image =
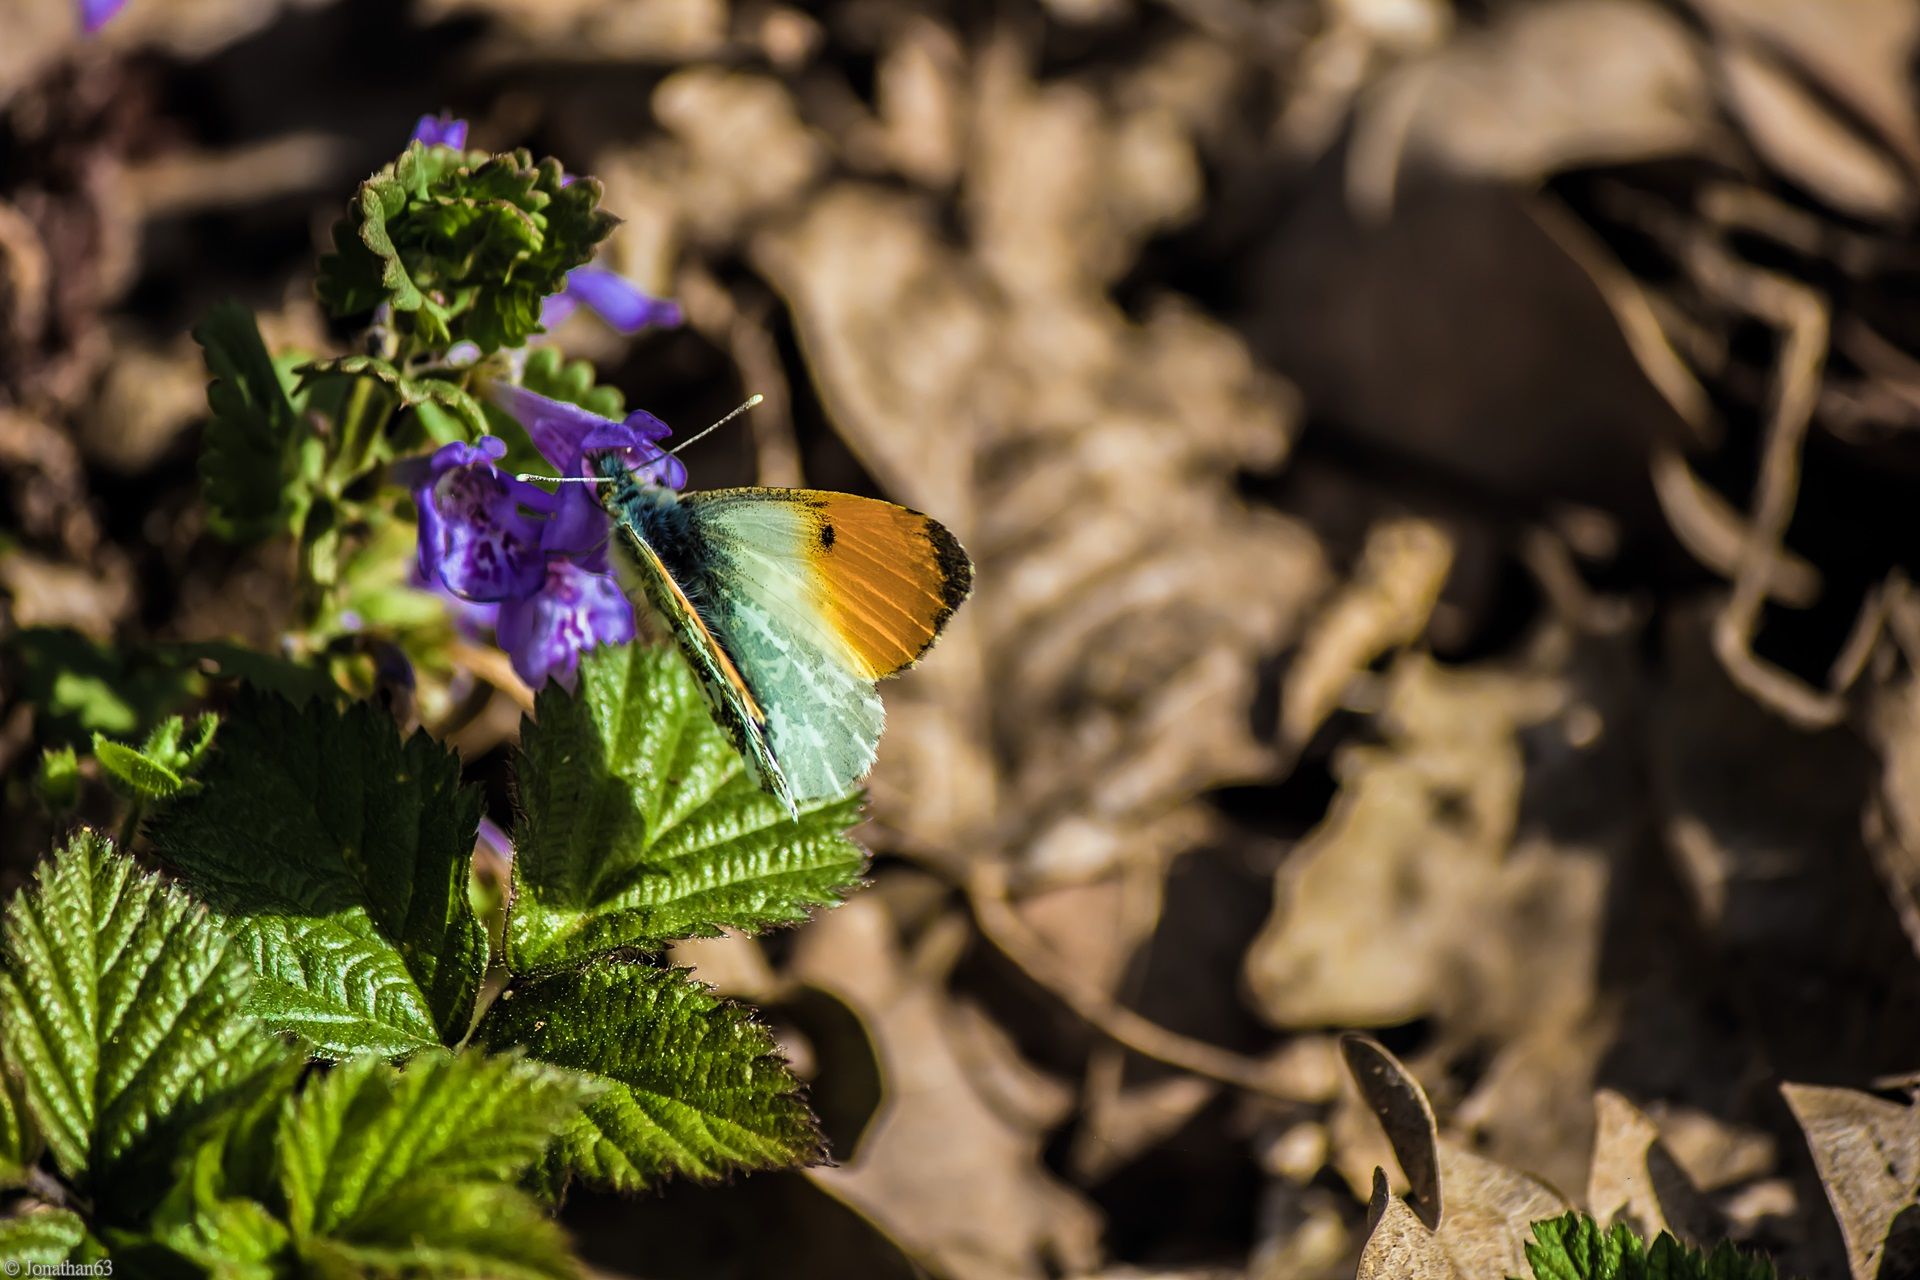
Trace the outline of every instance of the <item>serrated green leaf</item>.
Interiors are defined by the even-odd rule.
[[[236,932],[258,976],[251,1009],[275,1027],[297,1033],[324,1057],[365,1051],[399,1054],[464,1037],[487,958],[485,936],[466,899],[468,868],[482,802],[477,789],[461,785],[459,759],[421,732],[403,740],[393,722],[363,703],[344,710],[319,702],[299,708],[282,698],[247,689],[235,702],[201,774],[202,790],[175,800],[154,818],[151,837],[165,858]]]
[[[364,314],[385,301],[393,308],[395,329],[424,349],[443,350],[460,339],[474,341],[485,351],[518,346],[539,329],[540,300],[560,289],[566,272],[586,262],[617,221],[598,208],[602,188],[589,177],[561,185],[565,174],[555,159],[536,164],[525,150],[495,155],[416,144],[361,185],[344,219],[333,228],[334,252],[321,259],[319,297],[335,317]]]
[[[302,429],[291,395],[268,353],[251,312],[234,301],[216,305],[193,331],[213,380],[207,391],[210,415],[203,439],[200,468],[210,524],[220,535],[236,541],[255,541],[294,527],[299,503],[292,490],[298,477],[297,455]]]
[[[198,1276],[218,1280],[275,1280],[291,1274],[291,1235],[283,1221],[256,1200],[230,1199],[204,1205],[188,1221],[156,1227],[151,1237],[109,1239],[116,1262],[126,1261],[129,1274]]]
[[[98,732],[93,735],[93,755],[111,779],[134,798],[150,801],[172,797],[193,786],[188,776],[201,760],[211,742],[218,722],[214,715],[202,715],[189,733],[181,716],[170,716],[158,725],[139,748],[115,741]]]
[[[463,1280],[480,1275],[495,1280],[571,1280],[581,1274],[561,1227],[530,1197],[517,1187],[463,1183],[448,1187],[403,1187],[357,1222],[353,1240],[325,1238],[311,1242],[305,1256],[311,1274],[348,1280]]]
[[[639,645],[597,648],[582,657],[577,697],[550,683],[539,696],[534,720],[523,726],[518,778],[520,806],[508,941],[508,962],[518,973],[556,967],[622,948],[657,948],[671,939],[799,922],[812,908],[837,902],[859,881],[865,853],[843,833],[858,820],[859,797],[850,796],[803,811],[797,821],[751,780],[738,754],[711,718],[685,662],[671,649]]]
[[[523,1046],[533,1057],[581,1072],[609,1085],[606,1092],[588,1104],[583,1117],[560,1135],[549,1157],[548,1182],[560,1184],[569,1174],[622,1189],[640,1188],[671,1174],[709,1180],[739,1169],[777,1168],[818,1161],[825,1155],[819,1128],[769,1033],[742,1007],[720,1000],[683,970],[663,970],[636,963],[604,962],[515,984],[490,1008],[475,1038],[498,1051]]]
[[[598,1089],[594,1082],[516,1056],[432,1053],[418,1055],[399,1071],[376,1058],[357,1058],[342,1064],[306,1092],[280,1125],[281,1184],[295,1240],[304,1255],[357,1259],[376,1274],[410,1256],[433,1268],[428,1274],[568,1275],[558,1234],[515,1182]]]
[[[8,1065],[0,1060],[0,1186],[20,1185],[27,1169],[38,1157],[42,1146],[40,1138],[26,1110],[22,1080]]]
[[[256,1075],[245,1093],[209,1115],[182,1138],[173,1169],[173,1182],[152,1212],[151,1226],[155,1236],[166,1240],[178,1232],[190,1239],[209,1215],[218,1215],[222,1205],[245,1200],[267,1202],[276,1200],[279,1186],[277,1139],[283,1114],[291,1107],[295,1089],[306,1066],[306,1055],[287,1048]]]
[[[240,1087],[253,1078],[275,1046],[241,1012],[253,978],[232,940],[184,895],[141,873],[105,839],[84,831],[37,872],[34,882],[8,904],[0,1010],[7,1060],[20,1075],[29,1112],[62,1174],[113,1204],[104,1188],[134,1184],[171,1157],[171,1144],[226,1089]]]
[[[54,1266],[69,1260],[79,1251],[88,1238],[86,1223],[78,1214],[64,1209],[43,1207],[16,1213],[0,1219],[0,1257],[24,1266],[28,1264]]]
[[[1775,1270],[1767,1260],[1742,1254],[1729,1243],[1721,1242],[1710,1255],[1685,1245],[1664,1230],[1649,1247],[1622,1222],[1603,1232],[1591,1217],[1573,1212],[1531,1225],[1535,1240],[1524,1247],[1536,1280],[1774,1280]]]

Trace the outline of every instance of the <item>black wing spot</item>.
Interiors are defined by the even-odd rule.
[[[822,549],[829,550],[833,547],[836,539],[836,532],[833,525],[829,522],[822,522],[819,531],[819,541]]]

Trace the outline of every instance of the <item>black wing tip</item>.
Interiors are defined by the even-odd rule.
[[[943,611],[939,620],[941,624],[967,599],[973,586],[974,566],[967,552],[951,532],[936,520],[927,517],[927,533],[941,577],[940,587]]]

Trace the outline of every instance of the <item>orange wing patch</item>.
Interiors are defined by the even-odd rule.
[[[812,541],[806,552],[808,566],[818,577],[826,620],[865,668],[860,674],[876,680],[908,667],[922,655],[972,587],[972,564],[954,536],[930,517],[897,504],[850,495],[815,492],[807,504],[813,518]]]

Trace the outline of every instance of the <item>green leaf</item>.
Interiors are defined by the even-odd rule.
[[[710,717],[691,672],[675,650],[637,645],[597,648],[583,656],[577,697],[550,683],[539,696],[534,720],[523,726],[518,778],[522,815],[517,831],[507,959],[517,973],[556,967],[622,948],[654,949],[675,938],[799,922],[812,908],[837,902],[858,883],[865,853],[843,833],[858,820],[858,795],[820,805],[793,819],[751,780],[737,752]]]
[[[35,792],[42,805],[52,814],[61,815],[72,809],[78,800],[80,780],[78,756],[71,745],[47,748],[43,751],[35,777]]]
[[[56,1266],[71,1259],[88,1238],[86,1223],[79,1215],[68,1210],[55,1208],[37,1208],[0,1219],[0,1257],[12,1262]]]
[[[549,1156],[548,1182],[558,1186],[571,1174],[626,1190],[646,1186],[671,1173],[711,1180],[737,1169],[774,1168],[819,1161],[825,1154],[818,1126],[770,1035],[744,1008],[720,1000],[683,970],[664,970],[637,963],[604,962],[515,984],[492,1005],[475,1039],[498,1050],[522,1046],[536,1058],[582,1072],[609,1085],[606,1092],[588,1104],[584,1116],[561,1134]]]
[[[528,351],[520,381],[526,389],[551,398],[578,405],[605,418],[620,419],[624,412],[624,396],[618,388],[596,382],[596,371],[591,363],[583,359],[567,360],[557,347],[541,346]]]
[[[564,172],[556,159],[535,164],[527,151],[492,155],[416,144],[361,185],[345,218],[333,228],[334,252],[321,258],[318,288],[321,301],[337,318],[367,314],[384,301],[393,307],[395,329],[423,350],[444,350],[459,340],[471,340],[487,351],[519,346],[539,329],[540,302],[561,288],[566,272],[587,262],[617,221],[597,207],[603,191],[596,180],[584,177],[563,186]]]
[[[198,674],[143,650],[123,651],[101,644],[69,628],[27,628],[10,637],[5,645],[18,679],[17,697],[34,705],[36,728],[42,740],[74,745],[86,742],[93,731],[128,736],[181,706],[198,690]]]
[[[180,716],[169,717],[153,730],[141,747],[135,748],[95,733],[93,737],[94,754],[101,766],[121,788],[135,798],[149,801],[170,798],[193,786],[187,775],[193,771],[211,743],[219,720],[210,714],[198,717],[190,734]]]
[[[248,689],[236,700],[200,776],[203,788],[172,801],[152,822],[152,838],[164,857],[237,933],[258,977],[251,1009],[275,1027],[299,1034],[322,1056],[339,1057],[362,1051],[398,1054],[464,1037],[487,958],[485,935],[466,898],[468,869],[481,807],[479,790],[461,785],[459,759],[421,732],[404,741],[392,721],[363,703],[343,710],[318,702],[303,707]]]
[[[1649,1247],[1622,1222],[1604,1233],[1589,1216],[1573,1211],[1560,1217],[1532,1224],[1535,1240],[1524,1247],[1536,1280],[1775,1280],[1774,1266],[1764,1259],[1743,1254],[1724,1241],[1709,1255],[1681,1243],[1669,1233],[1663,1231]]]
[[[459,1280],[480,1275],[495,1280],[571,1280],[581,1274],[561,1227],[524,1191],[511,1186],[462,1183],[447,1187],[404,1187],[356,1223],[353,1240],[323,1238],[311,1242],[306,1252],[311,1274],[327,1277],[414,1280],[429,1277]]]
[[[306,1092],[280,1124],[281,1188],[295,1240],[304,1255],[353,1262],[367,1274],[393,1273],[414,1265],[409,1274],[544,1276],[573,1274],[560,1233],[515,1182],[546,1148],[554,1132],[571,1124],[597,1086],[577,1075],[512,1056],[421,1054],[397,1071],[375,1057],[357,1058],[342,1064]]]
[[[41,1139],[26,1111],[22,1080],[5,1064],[0,1061],[0,1186],[17,1186],[23,1182],[27,1168],[37,1159],[42,1147]]]
[[[455,383],[443,379],[408,377],[390,362],[368,355],[360,354],[304,365],[299,371],[302,388],[327,378],[369,378],[375,380],[392,395],[400,408],[411,409],[426,404],[435,405],[454,415],[468,431],[468,438],[475,438],[487,432],[487,419],[478,401]]]
[[[298,453],[303,431],[291,395],[268,353],[250,310],[232,301],[217,304],[193,331],[213,380],[208,386],[209,419],[203,440],[200,468],[210,524],[218,534],[236,541],[256,541],[296,526],[298,504],[293,488],[298,477]]]
[[[104,838],[82,831],[8,905],[0,999],[6,1060],[21,1076],[27,1108],[62,1174],[78,1185],[95,1191],[103,1204],[120,1202],[105,1188],[136,1185],[171,1155],[173,1141],[227,1088],[239,1088],[254,1077],[276,1046],[240,1013],[253,979],[233,942],[184,895],[140,872]]]

